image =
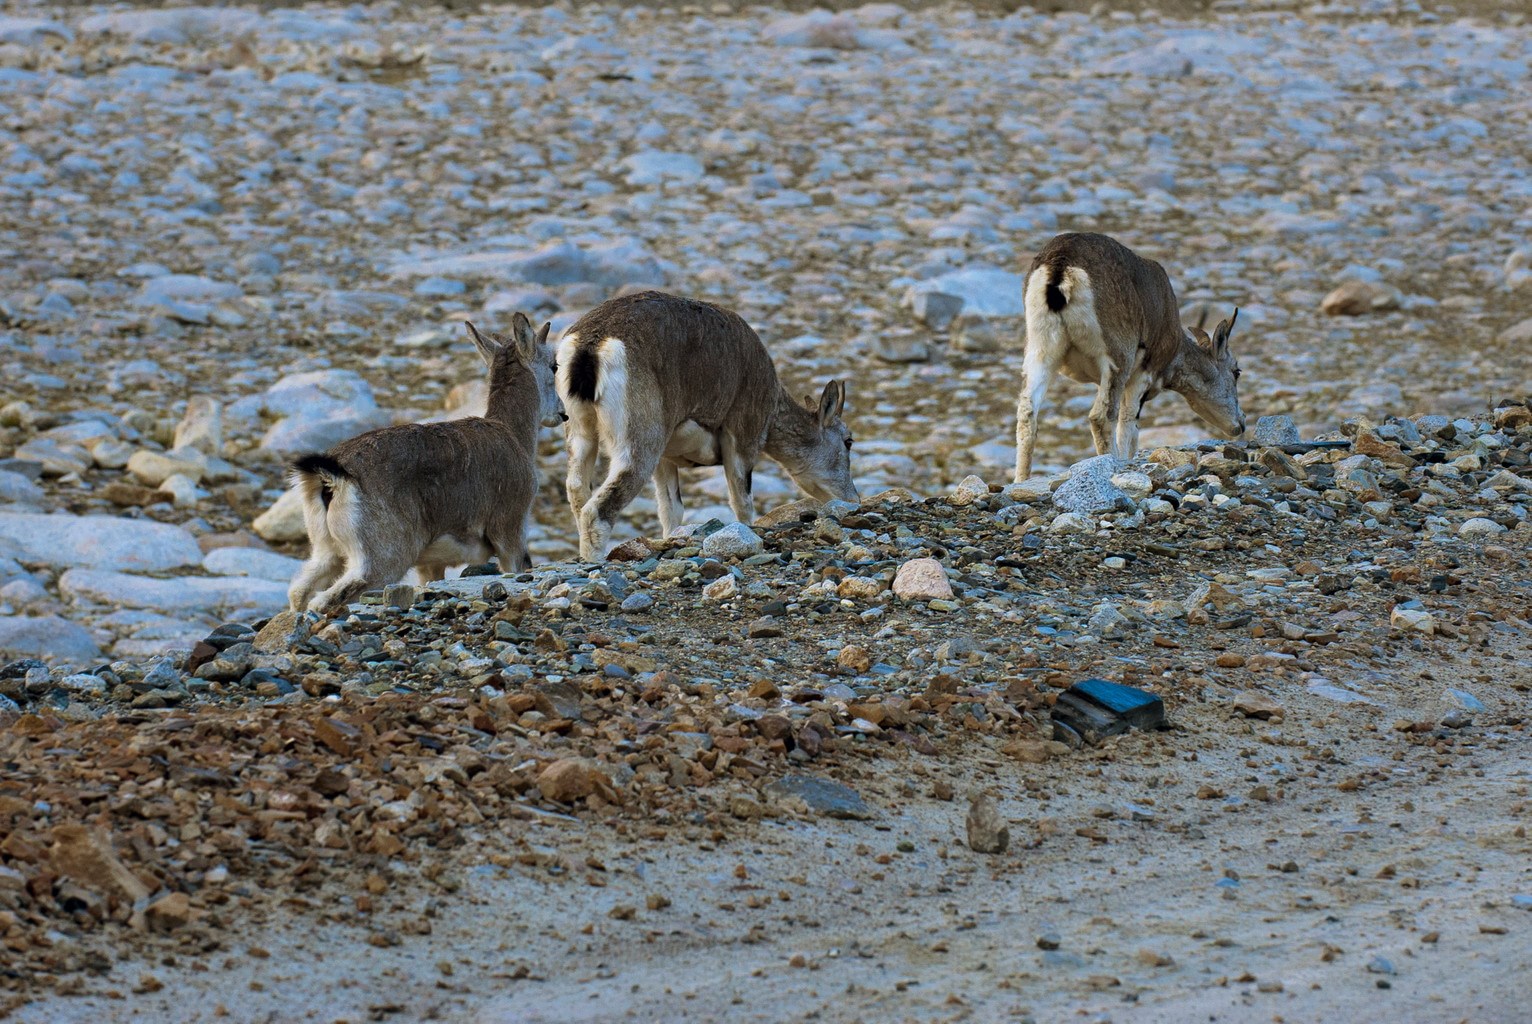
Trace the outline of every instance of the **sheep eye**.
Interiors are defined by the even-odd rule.
[[[1242,372],[1239,368],[1235,368],[1233,375],[1235,380],[1237,380],[1242,376]]]
[[[849,451],[853,446],[853,438],[847,437],[845,440],[845,446]]]

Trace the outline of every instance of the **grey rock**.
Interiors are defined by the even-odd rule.
[[[47,437],[37,437],[15,448],[14,459],[39,464],[42,468],[42,474],[51,477],[85,474],[93,463],[90,454],[82,445],[63,442]]]
[[[1014,330],[1002,329],[997,322],[988,318],[973,316],[963,316],[954,327],[953,343],[959,350],[972,353],[995,353],[1004,349],[1008,338],[1014,336]]]
[[[87,673],[76,673],[65,676],[58,681],[59,686],[63,689],[82,696],[102,696],[109,690],[108,682],[96,675]]]
[[[0,470],[0,502],[42,506],[46,500],[45,492],[26,476],[15,472]]]
[[[1112,483],[1112,477],[1121,467],[1120,461],[1108,454],[1082,460],[1071,467],[1069,479],[1051,494],[1054,505],[1065,512],[1092,514],[1121,511],[1132,511],[1134,503],[1126,493]]]
[[[993,800],[985,794],[976,794],[971,800],[966,820],[968,847],[975,852],[989,854],[1000,854],[1009,846],[1009,836],[1008,827]]]
[[[1496,537],[1507,532],[1507,528],[1488,518],[1475,517],[1463,522],[1458,530],[1459,536],[1468,539],[1487,539]]]
[[[655,603],[654,599],[649,593],[641,591],[631,594],[622,600],[620,607],[621,611],[628,613],[636,613],[645,612],[651,609]]]
[[[302,563],[296,559],[273,552],[247,547],[222,547],[209,552],[203,561],[203,568],[210,573],[223,576],[245,576],[282,582],[290,581]]]
[[[907,297],[907,304],[915,318],[936,332],[945,331],[963,310],[964,301],[962,297],[937,291],[916,291],[912,290]]]
[[[1087,624],[1089,629],[1097,635],[1106,638],[1120,637],[1129,623],[1128,618],[1121,613],[1117,606],[1106,601],[1096,606]]]
[[[790,774],[765,786],[763,791],[771,797],[801,799],[810,810],[830,818],[863,820],[871,818],[874,814],[857,792],[848,786],[834,781],[801,774]]]
[[[893,335],[885,334],[877,337],[874,342],[874,355],[881,361],[892,364],[922,363],[930,361],[931,355],[930,344],[923,338],[912,335]]]
[[[1023,313],[1023,275],[985,264],[974,264],[917,283],[911,287],[915,293],[936,292],[962,299],[964,312],[987,317],[1016,317]]]
[[[702,552],[705,556],[719,559],[738,558],[746,558],[762,553],[764,549],[764,542],[749,526],[738,522],[729,524],[707,536],[702,545]]]
[[[1270,415],[1260,417],[1255,424],[1252,436],[1252,444],[1263,447],[1273,447],[1300,443],[1301,436],[1292,418],[1286,415]]]
[[[141,679],[140,684],[145,690],[158,689],[170,689],[181,685],[183,681],[182,676],[173,659],[167,658],[160,658],[155,661]]]
[[[59,592],[69,599],[132,608],[145,608],[167,611],[245,610],[256,613],[271,613],[285,608],[287,603],[287,583],[243,577],[186,577],[175,579],[158,579],[119,572],[72,568],[59,579]]]
[[[1479,713],[1487,710],[1486,706],[1478,698],[1468,691],[1457,688],[1448,688],[1445,695],[1464,711],[1471,713]]]
[[[397,583],[385,587],[382,596],[382,603],[384,607],[408,610],[415,604],[417,593],[415,586],[405,583]]]
[[[12,616],[0,618],[0,658],[35,658],[77,664],[83,664],[99,660],[103,655],[91,634],[80,625],[56,616],[43,616],[35,617]]]
[[[381,409],[336,410],[327,415],[292,416],[270,427],[261,439],[261,448],[281,457],[289,457],[308,452],[323,451],[362,433],[392,423],[392,417]]]
[[[0,543],[13,550],[14,557],[59,566],[154,572],[199,565],[204,557],[193,536],[179,527],[153,522],[102,516],[47,515],[26,513],[0,513]]]
[[[289,610],[283,610],[272,617],[254,636],[250,642],[255,651],[270,653],[284,652],[308,640],[318,617],[313,613],[296,614]]]

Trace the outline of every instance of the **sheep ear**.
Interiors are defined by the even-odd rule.
[[[546,344],[548,339],[551,328],[551,322],[545,322],[537,334],[537,342],[539,346]]]
[[[524,361],[530,362],[534,360],[538,345],[538,340],[530,321],[523,313],[517,312],[513,318],[513,335],[517,347],[517,351]]]
[[[1230,318],[1219,322],[1213,334],[1213,340],[1214,350],[1221,353],[1227,348],[1229,337],[1235,325],[1238,314],[1238,307]]]
[[[466,326],[481,356],[487,364],[492,365],[502,347],[496,340],[481,333],[473,323],[464,321]]]
[[[818,407],[818,415],[821,428],[828,428],[840,415],[844,408],[845,398],[845,387],[839,380],[833,380],[827,383],[821,395]]]

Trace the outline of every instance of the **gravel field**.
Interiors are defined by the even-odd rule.
[[[441,8],[401,4],[204,8],[0,4],[0,1001],[22,1021],[107,1020],[1298,1020],[1519,1021],[1532,897],[1527,741],[1532,332],[1532,20],[1518,3],[1220,3],[1068,5],[1076,10],[870,5],[835,14],[731,5]],[[317,622],[276,615],[306,542],[284,460],[375,426],[479,412],[486,385],[462,320],[503,329],[517,310],[561,329],[606,297],[653,286],[730,305],[758,329],[794,394],[846,379],[862,509],[802,506],[774,465],[756,469],[764,522],[733,532],[716,469],[685,478],[691,536],[631,544],[607,567],[574,564],[559,431],[544,431],[532,575],[471,577]],[[1104,230],[1167,266],[1188,320],[1237,308],[1241,398],[1254,434],[1217,443],[1173,393],[1147,406],[1140,458],[1126,468],[1088,461],[1090,389],[1059,382],[1043,415],[1034,480],[1008,488],[1021,357],[1021,279],[1032,253],[1061,230]],[[1050,711],[1066,686],[1092,674],[1162,695],[1174,728],[1077,747],[1053,742]],[[963,819],[980,792],[1011,832],[1004,853],[974,851]],[[618,539],[655,532],[649,497],[631,505]]]

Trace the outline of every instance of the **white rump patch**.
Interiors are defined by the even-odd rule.
[[[1069,302],[1060,313],[1051,312],[1046,301],[1047,272],[1041,269],[1031,274],[1025,296],[1027,331],[1027,362],[1050,366],[1061,366],[1068,377],[1082,383],[1097,383],[1101,378],[1104,363],[1110,364],[1109,351],[1096,314],[1094,292],[1089,274],[1080,267],[1068,266],[1061,277],[1058,287]]]
[[[568,376],[579,341],[579,334],[568,330],[559,341],[556,351],[556,361],[558,368],[556,376],[556,389],[567,411],[571,411],[570,407],[575,400],[570,392]]]
[[[629,375],[627,346],[621,338],[609,337],[597,348],[598,370],[595,394],[603,446],[615,462],[627,451],[628,423],[628,389]]]

